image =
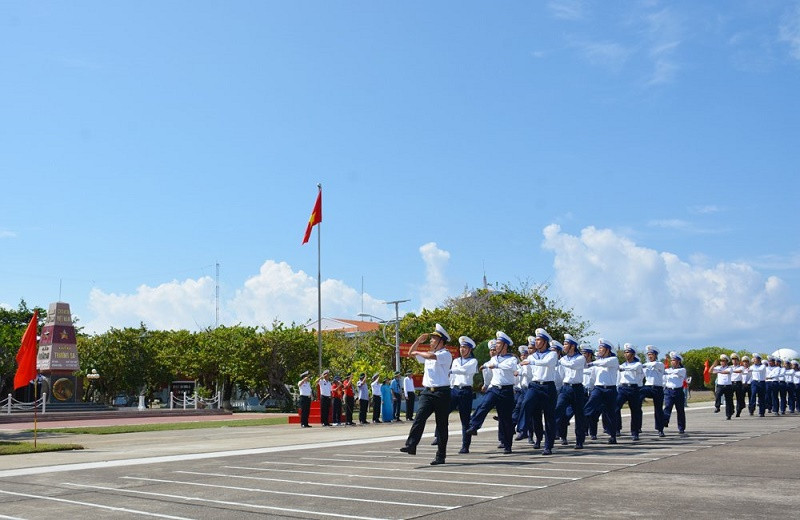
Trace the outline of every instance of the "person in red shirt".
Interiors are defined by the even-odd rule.
[[[341,421],[343,390],[343,386],[340,376],[335,376],[331,389],[333,423],[335,426],[339,426]]]
[[[344,401],[345,423],[347,425],[356,425],[353,421],[353,414],[355,402],[355,394],[353,386],[353,374],[348,372],[343,382]]]

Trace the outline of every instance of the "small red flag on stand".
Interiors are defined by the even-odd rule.
[[[322,221],[322,203],[321,196],[322,194],[320,189],[306,229],[302,244],[307,243],[310,237],[312,230],[313,226],[314,226]]]
[[[36,362],[38,351],[36,340],[38,321],[38,310],[34,310],[34,313],[23,335],[20,348],[16,356],[18,367],[14,379],[14,390],[22,387],[26,387],[30,382],[36,378]]]
[[[711,376],[710,377],[710,372],[708,360],[705,360],[704,364],[703,377],[704,381],[706,384],[710,384]]]

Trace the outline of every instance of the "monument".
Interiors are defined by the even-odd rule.
[[[57,302],[49,305],[47,317],[41,332],[37,361],[37,368],[44,377],[47,388],[42,390],[48,392],[48,403],[74,403],[79,401],[81,395],[80,380],[73,374],[80,369],[75,330],[71,316],[69,303]]]

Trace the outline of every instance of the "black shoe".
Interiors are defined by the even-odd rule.
[[[718,413],[720,412],[720,408],[718,407],[716,407],[714,413]]]
[[[465,432],[466,435],[475,436],[479,435],[478,434],[477,430],[473,428],[468,428]]]
[[[591,435],[590,438],[592,440],[598,440],[597,436],[595,435]]]
[[[469,449],[467,448],[461,448],[458,453],[461,454],[467,454],[469,453]]]
[[[504,449],[505,447],[506,446],[502,443],[501,443],[497,445],[498,449]]]
[[[373,422],[373,424],[379,423],[383,422],[382,421],[378,419],[378,420],[371,421]]]
[[[566,438],[562,438],[561,441],[561,445],[563,446],[567,446],[569,444],[567,439]]]
[[[494,419],[492,420],[499,421],[499,417],[497,416],[493,416],[492,418]]]
[[[681,429],[677,432],[682,435],[685,433],[685,430]]]
[[[519,441],[525,438],[525,434],[523,432],[519,432],[515,437],[514,440]]]
[[[638,434],[634,434],[633,436],[632,434],[632,441],[639,441],[640,439]]]
[[[661,437],[665,437],[665,435],[663,431],[659,431],[659,435],[657,436]]]
[[[436,439],[434,439],[431,443],[432,446],[437,446],[438,444],[438,440]]]
[[[760,412],[759,417],[763,417],[761,418],[765,417],[765,414],[763,413],[761,413]]]
[[[511,454],[512,452],[513,451],[509,448],[505,449],[504,450],[504,454]]]
[[[739,416],[740,418],[741,411],[742,410],[738,411],[737,411],[735,416],[738,418]]]
[[[410,455],[416,455],[416,446],[405,446],[400,448],[401,453],[402,452],[407,453]]]
[[[581,443],[576,443],[576,445],[574,447],[575,450],[582,450],[583,448],[583,444]]]
[[[430,465],[440,465],[445,464],[445,459],[436,457],[432,462],[431,460]]]
[[[542,455],[552,455],[552,450],[548,448],[546,448],[542,451]]]
[[[536,449],[540,449],[541,447],[541,443],[542,442],[538,441],[534,443],[533,448]]]
[[[726,419],[727,420],[731,420],[731,416],[727,416]]]
[[[669,422],[667,421],[668,422],[664,422],[664,428],[668,428],[669,426]]]
[[[610,437],[607,443],[608,444],[617,444],[617,439],[614,437]]]

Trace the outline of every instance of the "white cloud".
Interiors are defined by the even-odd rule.
[[[168,330],[173,329],[201,329],[214,324],[215,308],[215,285],[212,277],[202,277],[198,279],[188,279],[182,282],[177,280],[154,287],[142,285],[132,294],[122,294],[106,293],[100,289],[92,289],[89,296],[89,309],[95,314],[94,318],[84,324],[87,332],[102,332],[111,328],[136,327],[143,321],[148,328]]]
[[[680,219],[663,219],[661,220],[652,220],[648,222],[648,225],[652,227],[666,228],[669,229],[687,229],[692,225],[688,222]]]
[[[0,230],[0,239],[9,238],[16,238],[16,233],[11,231],[5,230]]]
[[[689,208],[689,211],[696,214],[711,214],[720,212],[722,209],[715,205],[702,205],[700,206],[694,206]]]
[[[621,69],[625,64],[633,51],[618,43],[609,41],[595,41],[593,42],[584,42],[572,44],[581,51],[584,56],[592,65],[605,67],[614,71]]]
[[[586,14],[586,3],[582,0],[552,0],[546,5],[556,19],[579,20],[584,18]]]
[[[419,249],[426,267],[425,284],[422,289],[420,297],[421,301],[421,308],[433,309],[442,303],[449,295],[449,291],[447,281],[444,272],[450,257],[450,253],[446,251],[439,249],[433,241],[420,247]]]
[[[563,233],[558,225],[552,224],[544,229],[544,248],[554,252],[555,286],[561,297],[575,308],[576,312],[592,322],[595,331],[616,341],[650,342],[671,347],[683,346],[698,347],[715,344],[753,346],[782,341],[796,341],[799,330],[800,306],[789,301],[785,283],[777,277],[765,277],[745,263],[720,263],[710,268],[691,264],[668,252],[660,252],[640,246],[610,230],[586,227],[578,237]]]
[[[783,42],[789,45],[790,49],[790,55],[794,58],[800,60],[800,4],[795,4],[793,9],[788,10],[784,16],[779,27],[779,41]]]

